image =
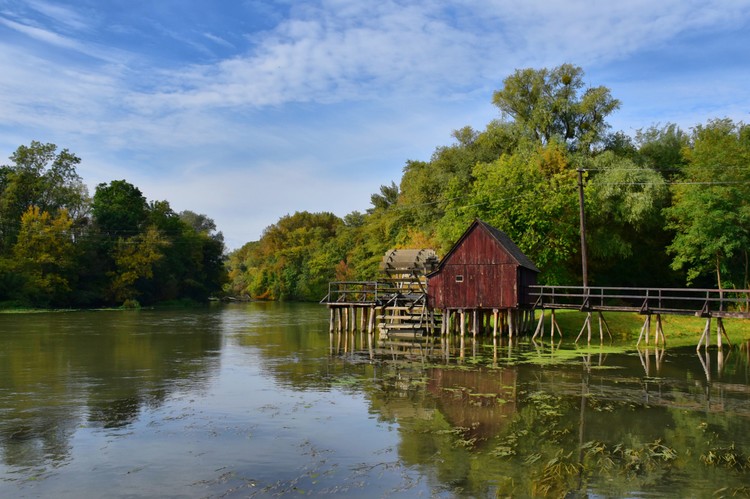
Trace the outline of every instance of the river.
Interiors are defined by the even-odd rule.
[[[313,304],[250,303],[213,306],[194,310],[91,311],[0,315],[0,497],[224,498],[305,496],[368,497],[711,497],[750,496],[750,363],[747,345],[697,354],[694,348],[658,350],[616,344],[576,349],[569,337],[561,343],[534,343],[524,337],[516,342],[451,338],[430,343],[381,346],[361,334],[329,335],[327,309]]]

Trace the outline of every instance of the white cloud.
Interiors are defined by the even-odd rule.
[[[166,66],[153,65],[150,53],[113,46],[96,19],[49,2],[35,0],[28,5],[39,14],[0,12],[0,29],[14,36],[0,42],[0,77],[1,149],[8,152],[31,140],[54,141],[83,157],[80,173],[91,185],[125,177],[154,199],[168,199],[176,209],[189,209],[212,215],[229,239],[253,239],[279,216],[297,210],[346,212],[365,208],[379,185],[398,179],[406,159],[427,159],[434,148],[450,142],[450,130],[469,124],[480,128],[498,114],[490,103],[491,94],[516,67],[551,67],[567,61],[582,66],[589,75],[607,75],[591,83],[609,86],[624,105],[612,121],[616,129],[648,126],[656,121],[696,124],[710,117],[747,117],[748,70],[738,63],[700,78],[685,78],[681,67],[657,67],[654,72],[629,71],[631,62],[657,53],[668,59],[674,43],[687,33],[694,38],[736,28],[750,19],[750,1],[719,2],[633,0],[628,2],[472,0],[384,1],[334,0],[289,3],[288,16],[266,31],[251,33],[226,33],[207,26],[174,26],[164,17],[121,28],[118,39],[176,40],[205,53],[233,47],[231,41],[247,39],[250,47],[209,65],[175,58]]]
[[[85,30],[89,28],[91,12],[87,12],[85,15],[75,10],[56,4],[40,0],[26,0],[26,4],[34,10],[40,13],[59,24],[74,30]]]

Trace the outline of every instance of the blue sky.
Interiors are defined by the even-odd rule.
[[[213,217],[231,250],[260,237],[264,228],[296,210],[330,211],[340,215],[368,209],[370,196],[383,184],[399,180],[406,160],[428,160],[436,147],[452,143],[451,132],[468,124],[480,130],[500,113],[491,103],[492,93],[514,69],[552,67],[568,62],[582,67],[591,86],[606,85],[623,105],[610,119],[613,129],[630,133],[655,124],[676,123],[685,129],[718,117],[750,123],[750,0],[627,0],[613,3],[596,0],[431,0],[417,1],[313,0],[309,1],[217,0],[0,0],[0,164],[20,145],[36,140],[68,148],[83,159],[78,171],[93,193],[96,184],[124,178],[141,189],[149,200],[168,200],[176,211],[188,209]]]

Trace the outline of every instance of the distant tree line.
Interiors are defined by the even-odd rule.
[[[10,158],[12,164],[0,166],[0,304],[8,306],[63,307],[83,307],[150,304],[179,300],[202,301],[219,292],[226,281],[223,237],[209,217],[189,211],[174,213],[167,201],[149,202],[137,187],[123,180],[99,184],[92,198],[76,171],[80,159],[66,149],[59,152],[54,144],[33,142],[28,146],[20,146]]]
[[[502,115],[480,131],[465,127],[453,132],[454,144],[437,148],[429,161],[407,160],[400,182],[382,186],[371,198],[371,207],[364,213],[354,212],[341,219],[329,213],[300,212],[286,216],[266,229],[259,241],[250,242],[228,256],[229,293],[265,299],[317,300],[325,295],[328,280],[373,279],[382,256],[389,248],[431,247],[444,254],[476,216],[506,232],[542,270],[541,281],[552,284],[580,284],[581,278],[577,169],[584,169],[590,284],[621,286],[697,286],[748,289],[750,274],[750,126],[727,119],[715,119],[685,132],[674,124],[654,125],[637,131],[633,136],[611,130],[606,118],[621,105],[606,87],[587,87],[581,67],[565,64],[552,69],[522,69],[507,77],[492,99]]]

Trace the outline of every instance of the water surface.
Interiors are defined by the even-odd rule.
[[[294,495],[380,497],[532,496],[667,497],[747,496],[750,492],[750,375],[747,346],[697,355],[694,349],[637,350],[616,345],[577,350],[568,338],[561,344],[461,339],[415,344],[379,345],[361,333],[328,335],[326,308],[315,305],[251,303],[184,311],[105,311],[0,315],[0,497],[272,497]]]

